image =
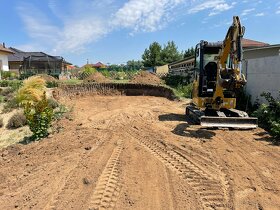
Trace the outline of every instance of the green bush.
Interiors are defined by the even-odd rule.
[[[101,70],[100,73],[107,78],[109,78],[111,74],[110,73],[107,69],[103,69],[105,70]]]
[[[4,113],[7,113],[13,110],[14,109],[18,108],[19,106],[17,99],[13,96],[11,99],[6,100],[6,104],[5,102],[2,112]],[[5,99],[7,99],[6,97]]]
[[[190,82],[190,77],[188,77],[177,75],[172,75],[168,74],[167,76],[163,77],[163,79],[167,85],[174,87],[177,87],[179,85],[184,85],[184,86],[189,84],[191,81]]]
[[[180,84],[175,88],[174,89],[175,94],[180,97],[191,98],[192,96],[192,94],[193,84],[191,83],[187,85],[182,85]]]
[[[253,113],[253,116],[258,117],[258,119],[259,125],[270,132],[272,136],[276,137],[276,138],[279,144],[280,142],[280,97],[276,98],[272,97],[271,93],[262,93],[261,96],[265,98],[268,103],[268,105],[264,104],[260,105],[258,109]]]
[[[59,83],[58,81],[47,81],[46,83],[46,87],[49,88],[53,88],[58,87]]]
[[[22,85],[22,81],[18,80],[0,80],[0,87],[10,87],[14,90],[15,90],[19,89]]]
[[[59,103],[54,99],[53,98],[49,98],[48,100],[47,98],[48,104],[48,106],[53,109],[57,108],[58,106],[59,108]]]
[[[26,118],[24,114],[20,112],[16,113],[9,119],[9,120],[6,127],[9,129],[15,129],[26,125],[27,123],[27,122]]]
[[[33,138],[34,140],[38,140],[40,139],[48,136],[48,130],[51,124],[51,122],[53,118],[53,109],[49,106],[48,101],[44,93],[43,99],[38,102],[34,105],[32,105],[29,103],[25,105],[24,110],[25,115],[27,119],[27,122],[30,128],[30,129],[33,133]]]
[[[8,87],[9,83],[9,81],[7,80],[0,80],[0,87]]]

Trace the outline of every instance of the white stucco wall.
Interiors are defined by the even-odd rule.
[[[0,52],[0,59],[2,62],[2,66],[0,66],[0,70],[1,69],[4,71],[9,71],[8,60],[8,55],[6,54],[1,54]]]
[[[272,96],[276,97],[279,95],[280,85],[280,56],[272,56],[270,57],[258,58],[254,59],[250,59],[246,60],[247,64],[245,68],[245,76],[247,77],[247,81],[246,90],[252,97],[252,102],[254,103],[257,97],[258,97],[261,103],[265,102],[265,100],[259,96],[263,92],[269,92],[273,95]]]

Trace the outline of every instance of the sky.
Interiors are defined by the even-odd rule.
[[[214,41],[219,41],[223,40],[234,16],[239,16],[246,29],[244,37],[246,38],[273,44],[280,44],[280,0],[243,0],[239,1],[217,0],[90,0],[1,0],[0,25],[0,43],[5,42],[6,47],[14,47],[24,51],[41,51],[49,54],[62,56],[69,62],[81,66],[87,62],[94,63],[101,61],[106,64],[122,64],[132,59],[139,60],[144,51],[152,42],[156,41],[163,45],[172,40],[176,43],[180,51],[193,47],[201,40]]]

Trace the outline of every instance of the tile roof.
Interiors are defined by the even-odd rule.
[[[31,56],[34,59],[43,61],[46,60],[64,60],[64,63],[71,64],[70,62],[65,61],[63,57],[59,56],[52,56],[47,54],[43,52],[25,52],[15,48],[10,47],[9,49],[15,54],[8,55],[8,61],[11,62],[21,62],[25,59],[23,58],[27,58]]]
[[[0,45],[0,51],[7,53],[13,54],[13,51],[12,51],[1,44]]]
[[[242,47],[246,49],[247,47],[247,49],[249,48],[253,48],[260,47],[269,46],[269,44],[267,43],[257,41],[243,38],[242,41]]]

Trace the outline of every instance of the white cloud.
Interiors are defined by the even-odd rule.
[[[226,1],[224,0],[208,0],[204,2],[200,4],[199,4],[192,8],[188,10],[189,15],[190,14],[193,14],[198,12],[206,10],[210,10],[209,16],[211,16],[216,15],[224,11],[226,11],[232,8],[233,8],[236,3],[237,2],[233,2],[230,4],[226,3]]]
[[[277,13],[275,14],[280,14],[280,10],[279,10],[275,12]]]
[[[254,16],[260,17],[265,15],[263,12],[262,13],[258,13]]]
[[[132,33],[143,31],[144,32],[152,32],[160,29],[167,25],[172,19],[171,13],[178,5],[182,6],[187,2],[192,0],[129,0],[122,6],[114,0],[106,0],[102,1],[94,0],[70,0],[68,4],[64,5],[59,1],[49,0],[47,4],[48,8],[52,13],[52,18],[49,17],[47,12],[44,12],[35,7],[30,3],[21,3],[18,7],[18,12],[23,22],[28,35],[32,38],[32,43],[24,44],[33,48],[38,46],[51,53],[69,52],[70,53],[83,51],[90,44],[105,36],[109,33],[120,28],[126,28],[132,30]]]
[[[114,16],[114,21],[111,23],[115,26],[119,26],[121,27],[133,29],[134,32],[141,31],[146,31],[151,32],[160,29],[166,25],[171,19],[170,15],[170,11],[175,8],[179,4],[185,2],[185,0],[130,0],[122,7],[118,10]]]
[[[256,8],[252,8],[250,9],[246,9],[242,11],[241,16],[245,16],[254,11],[255,9]]]

